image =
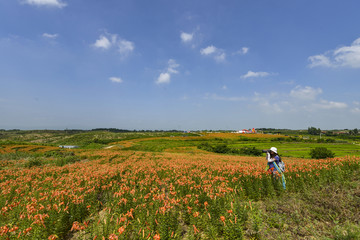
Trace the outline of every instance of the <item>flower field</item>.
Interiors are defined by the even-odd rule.
[[[250,157],[213,154],[157,153],[130,151],[108,150],[76,150],[75,154],[82,160],[71,164],[60,166],[51,163],[51,158],[46,159],[45,164],[26,168],[26,159],[16,160],[1,160],[0,165],[0,239],[242,239],[248,237],[255,239],[260,223],[259,213],[254,204],[259,200],[293,192],[303,191],[314,186],[343,180],[352,173],[359,170],[360,157],[348,157],[318,160],[298,159],[283,159],[286,163],[286,190],[283,189],[280,178],[274,178],[265,171],[266,163],[263,157]],[[29,151],[44,151],[45,147],[36,149],[27,146]],[[7,147],[3,152],[13,148]]]

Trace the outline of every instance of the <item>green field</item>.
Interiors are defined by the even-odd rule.
[[[204,132],[194,132],[190,133],[176,132],[150,131],[142,131],[136,132],[126,131],[124,132],[71,130],[57,131],[53,130],[25,131],[16,130],[8,131],[0,131],[0,148],[2,144],[33,144],[53,146],[66,145],[75,145],[85,149],[100,149],[115,145],[121,150],[149,151],[153,152],[174,151],[179,148],[196,148],[201,144],[207,143],[213,146],[220,145],[225,145],[234,149],[240,149],[246,147],[252,147],[260,150],[269,148],[273,146],[277,147],[280,155],[284,157],[306,158],[310,158],[309,151],[317,147],[324,147],[332,151],[336,157],[341,157],[349,155],[354,156],[360,156],[360,136],[339,135],[329,136],[321,136],[308,135],[303,131],[287,131],[283,132],[274,130],[275,133],[269,134],[272,138],[257,137],[257,135],[241,135],[238,137],[230,138],[224,137],[204,138]],[[129,147],[126,143],[132,140],[136,140]]]
[[[278,239],[360,239],[360,168],[359,147],[356,136],[331,136],[322,138],[298,133],[241,135],[224,132],[217,133],[197,132],[192,133],[143,131],[139,132],[85,131],[27,131],[14,130],[0,132],[0,239],[63,239],[67,240],[92,239],[179,239],[183,240],[212,239],[221,240],[242,239],[249,240]],[[287,167],[285,189],[284,178],[272,175],[265,170],[266,161],[260,149],[268,149],[273,146],[277,147]],[[310,150],[318,147],[325,147],[334,153],[336,158],[310,159]],[[62,149],[58,145],[77,145],[77,149]]]

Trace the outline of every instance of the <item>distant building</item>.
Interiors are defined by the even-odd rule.
[[[256,133],[256,132],[255,128],[251,128],[253,129],[245,129],[237,131],[236,133]]]
[[[78,146],[74,145],[61,145],[59,146],[60,148],[73,149],[78,148]]]

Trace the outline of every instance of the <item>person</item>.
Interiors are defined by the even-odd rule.
[[[276,178],[279,176],[281,176],[282,184],[285,191],[286,189],[286,181],[284,173],[285,169],[285,165],[282,163],[283,168],[280,167],[281,158],[280,157],[278,154],[277,148],[276,147],[272,147],[268,150],[263,150],[263,152],[266,152],[266,158],[268,162],[268,172],[274,174],[272,175]]]
[[[268,171],[273,174],[278,171],[278,168],[274,165],[274,161],[279,167],[280,158],[278,154],[277,149],[276,147],[272,147],[268,150],[266,150],[266,157],[268,164]]]

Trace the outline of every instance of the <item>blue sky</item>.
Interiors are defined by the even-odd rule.
[[[89,129],[103,127],[129,129],[200,130],[209,129],[277,128],[306,129],[311,126],[323,129],[360,128],[360,28],[360,0],[341,1],[329,0],[238,0],[220,1],[156,0],[152,1],[128,0],[0,0],[0,129],[57,129],[74,128]]]

